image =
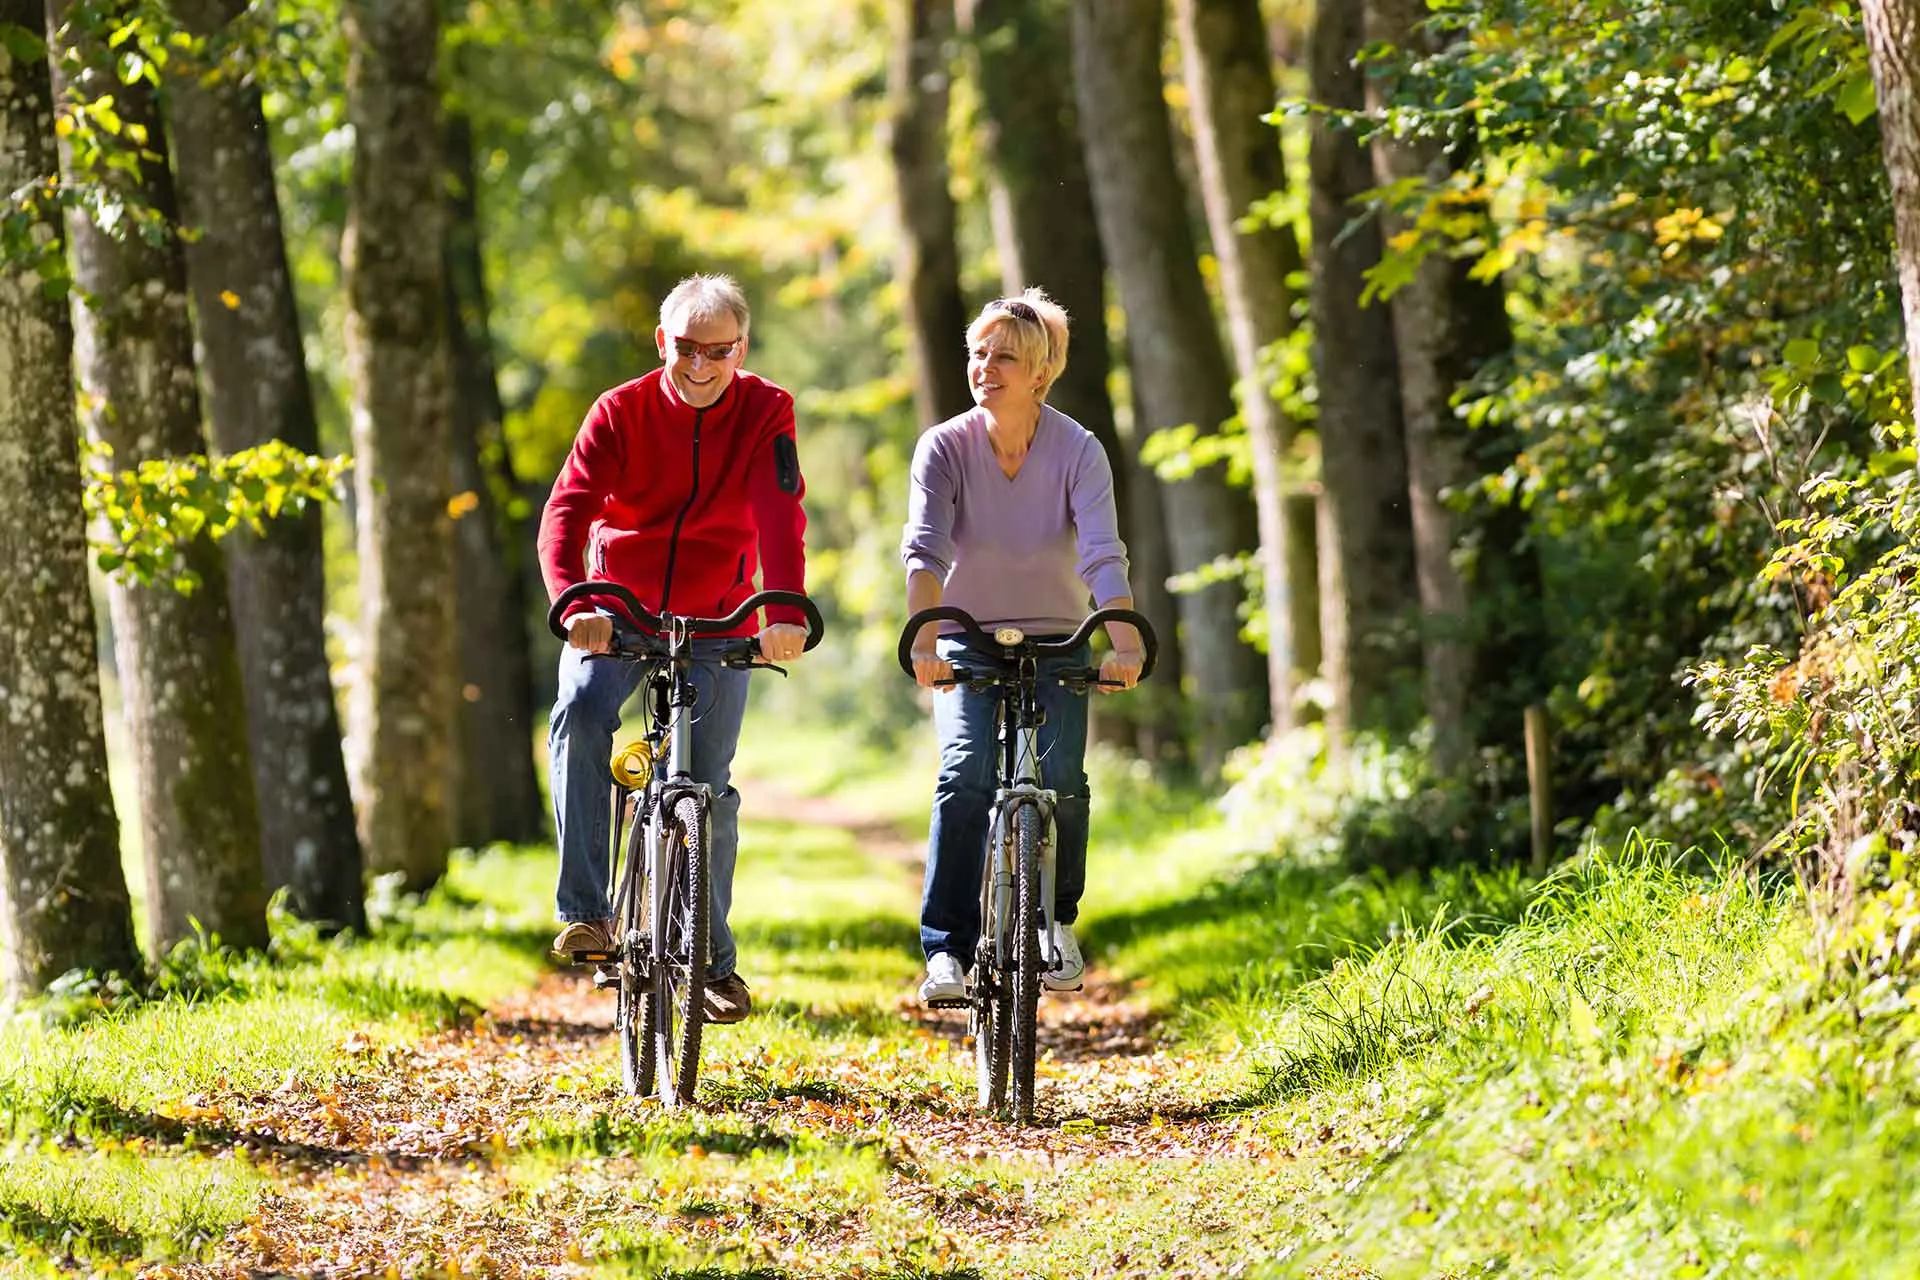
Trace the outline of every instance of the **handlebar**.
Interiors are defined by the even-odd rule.
[[[729,615],[723,618],[700,618],[657,614],[645,607],[630,589],[619,583],[604,581],[585,581],[569,586],[551,604],[547,618],[549,629],[558,638],[565,640],[568,634],[562,615],[573,601],[590,596],[607,597],[619,604],[630,619],[647,631],[658,632],[667,630],[669,617],[682,622],[690,634],[724,633],[738,627],[763,606],[784,605],[800,609],[805,617],[808,633],[802,652],[813,650],[824,636],[824,623],[816,605],[805,594],[784,590],[761,590],[748,597]]]
[[[966,634],[978,644],[989,649],[999,647],[1008,659],[1024,651],[1039,657],[1070,653],[1086,642],[1096,627],[1108,622],[1121,622],[1134,626],[1141,636],[1144,654],[1140,679],[1145,680],[1154,669],[1157,653],[1157,639],[1151,625],[1144,616],[1131,609],[1101,608],[1086,616],[1072,635],[1063,640],[1046,642],[1024,638],[1013,646],[1002,645],[965,610],[953,605],[940,605],[918,611],[907,620],[898,642],[897,656],[900,667],[910,677],[915,675],[911,655],[912,644],[923,626],[931,622],[947,620],[959,623]]]

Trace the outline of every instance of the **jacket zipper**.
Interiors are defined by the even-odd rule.
[[[692,483],[689,495],[678,514],[670,537],[669,548],[663,579],[660,608],[663,613],[669,610],[670,592],[679,536],[684,522],[699,494],[699,461],[700,433],[705,411],[705,407],[696,410],[692,444]]]

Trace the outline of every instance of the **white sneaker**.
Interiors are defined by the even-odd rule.
[[[965,997],[964,975],[957,957],[947,952],[938,952],[930,957],[927,964],[927,975],[920,988],[920,997],[923,1003],[930,1005],[962,1002]]]
[[[1057,922],[1052,926],[1051,947],[1046,933],[1041,935],[1040,942],[1043,964],[1057,952],[1058,959],[1052,970],[1043,974],[1043,982],[1046,988],[1053,991],[1073,991],[1083,988],[1084,960],[1071,925]]]

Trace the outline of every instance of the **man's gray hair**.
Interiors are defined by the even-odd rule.
[[[713,320],[729,313],[737,320],[741,337],[747,336],[750,323],[750,311],[744,294],[732,277],[724,274],[694,274],[682,279],[662,301],[660,309],[660,326],[672,333],[675,320],[691,323]]]

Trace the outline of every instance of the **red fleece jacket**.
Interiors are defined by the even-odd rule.
[[[798,467],[792,395],[752,373],[738,372],[717,403],[698,411],[684,404],[658,370],[604,393],[590,411],[554,484],[542,515],[537,545],[550,600],[580,580],[611,580],[630,588],[647,607],[693,617],[723,617],[755,590],[755,575],[764,564],[764,588],[804,591],[804,483]],[[804,623],[801,611],[783,606],[766,610],[768,622]],[[569,617],[601,604],[588,598],[569,608]],[[758,627],[749,621],[736,634],[752,634]]]

